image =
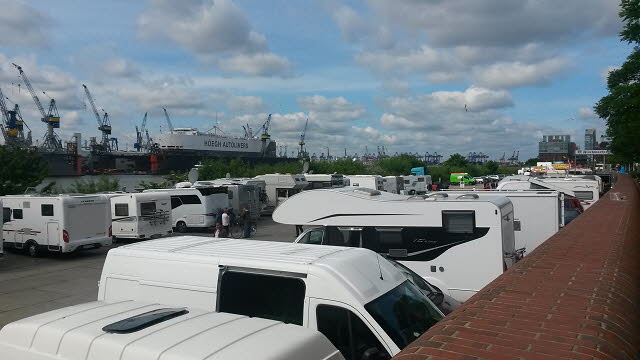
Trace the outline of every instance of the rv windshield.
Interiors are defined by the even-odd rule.
[[[365,305],[367,311],[391,338],[401,350],[424,333],[432,326],[442,319],[443,315],[431,301],[411,282],[407,280],[385,294]]]

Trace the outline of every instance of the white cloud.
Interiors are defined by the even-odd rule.
[[[242,54],[223,59],[219,62],[221,69],[227,72],[233,72],[256,76],[273,76],[288,77],[292,76],[292,65],[286,58],[270,53],[255,53],[251,54]]]
[[[0,46],[36,46],[34,47],[46,46],[50,40],[50,30],[53,25],[52,19],[47,15],[28,5],[26,2],[18,0],[0,0]]]
[[[493,90],[472,86],[463,92],[444,91],[434,92],[430,96],[436,106],[453,110],[458,110],[466,108],[466,112],[478,112],[490,109],[495,109],[513,106],[513,101],[511,95],[507,92],[503,90]]]
[[[567,59],[563,58],[550,58],[537,63],[526,63],[518,62],[496,63],[484,68],[477,69],[475,77],[480,84],[495,88],[509,88],[536,85],[546,85],[553,81],[557,75],[568,69],[571,65]]]
[[[110,77],[126,78],[139,76],[141,72],[139,68],[127,59],[121,58],[112,58],[102,63],[101,67],[104,74]]]
[[[264,108],[264,104],[262,98],[255,96],[233,96],[229,98],[227,105],[229,108],[231,110],[238,113],[253,113],[260,112]]]
[[[606,83],[610,72],[616,70],[620,68],[619,66],[614,66],[612,65],[607,67],[601,71],[600,76]]]
[[[265,36],[252,30],[251,25],[241,9],[229,0],[185,0],[181,1],[163,0],[151,0],[150,6],[138,19],[138,33],[142,39],[168,39],[182,48],[195,54],[203,61],[218,64],[226,71],[259,76],[289,76],[291,72],[291,64],[286,58],[269,52]]]
[[[583,120],[594,120],[599,119],[599,117],[595,112],[593,108],[587,107],[582,107],[578,109],[578,117]]]

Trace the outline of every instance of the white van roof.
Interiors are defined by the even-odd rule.
[[[159,304],[131,301],[125,301],[110,303],[98,301],[64,308],[37,315],[8,324],[0,332],[0,354],[7,359],[36,360],[101,360],[111,359],[130,360],[153,360],[258,359],[344,359],[324,335],[317,331],[268,319],[254,318],[234,314],[210,312],[194,308],[173,308]],[[103,327],[127,319],[133,321],[132,317],[159,309],[169,309],[178,316],[143,320],[141,328],[125,333],[105,331]],[[151,320],[161,320],[150,325]]]
[[[170,259],[173,263],[180,261],[218,266],[240,267],[266,271],[283,272],[304,277],[314,277],[321,280],[325,286],[332,287],[326,280],[332,278],[338,283],[343,284],[340,288],[332,288],[338,298],[345,296],[364,304],[391,290],[406,280],[402,273],[391,264],[385,261],[379,261],[379,255],[368,249],[253,240],[244,240],[221,238],[208,238],[193,236],[183,236],[147,241],[119,247],[109,251],[105,264],[102,277],[109,276],[110,271],[119,274],[126,274],[122,267],[125,261],[139,263],[141,258],[158,259]],[[126,266],[129,275],[145,279],[150,276],[158,276],[143,266]],[[308,289],[309,296],[313,296],[313,289]],[[133,260],[117,260],[125,257]],[[164,281],[172,280],[165,276]]]

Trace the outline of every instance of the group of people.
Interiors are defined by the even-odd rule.
[[[222,213],[218,217],[214,233],[214,237],[219,238],[229,237],[231,229],[231,225],[236,222],[235,215],[231,209],[224,209]],[[250,210],[245,206],[241,211],[236,221],[243,226],[243,238],[251,238],[251,232],[252,220]]]

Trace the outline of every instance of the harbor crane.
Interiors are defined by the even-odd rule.
[[[519,158],[519,151],[514,151],[513,154],[508,160],[514,163],[517,163]]]
[[[48,111],[46,112],[37,95],[30,81],[23,70],[22,67],[14,63],[12,63],[19,72],[20,75],[42,116],[41,121],[47,125],[47,132],[45,135],[41,148],[48,151],[53,151],[62,150],[62,143],[59,137],[54,131],[55,128],[60,128],[60,116],[57,109],[55,99],[50,100]]]
[[[117,139],[113,138],[109,138],[112,132],[112,128],[109,117],[107,112],[105,111],[102,120],[98,112],[93,98],[87,86],[83,84],[84,91],[89,101],[95,116],[98,124],[98,128],[102,135],[102,140],[97,146],[100,151],[110,152],[117,149]]]
[[[305,147],[305,139],[308,126],[308,119],[307,117],[303,131],[301,134],[299,143],[298,144],[300,147],[298,154],[298,158],[305,158],[309,156],[306,152]]]
[[[169,131],[173,131],[174,129],[173,125],[171,121],[167,111],[166,108],[163,108],[165,117],[168,125]]]
[[[263,123],[261,127],[262,133],[260,137],[262,144],[262,151],[263,155],[266,153],[267,149],[267,142],[270,138],[269,129],[271,121],[272,115],[273,114],[269,114],[267,120]]]
[[[134,143],[134,147],[137,151],[141,151],[144,149],[150,149],[151,141],[148,132],[146,128],[147,118],[148,113],[145,112],[140,128],[136,125],[136,143]],[[143,140],[143,135],[145,137]]]

